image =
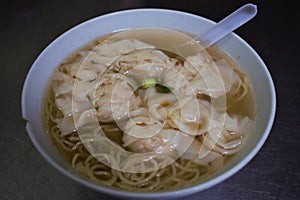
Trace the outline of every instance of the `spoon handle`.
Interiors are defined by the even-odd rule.
[[[254,17],[257,13],[257,6],[249,3],[243,6],[222,20],[214,26],[209,30],[203,34],[194,38],[195,40],[200,42],[201,45],[205,48],[209,47],[210,46],[230,33]]]

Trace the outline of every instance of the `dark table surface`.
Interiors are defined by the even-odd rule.
[[[217,21],[238,7],[247,2],[242,0],[232,0],[228,1],[216,0],[203,1],[197,0],[162,0],[158,1],[150,0],[92,0],[85,1],[65,0],[46,0],[42,1],[26,0],[0,1],[0,48],[1,64],[0,91],[1,97],[0,122],[0,199],[106,199],[115,199],[113,198],[86,188],[68,179],[49,165],[33,146],[25,130],[25,123],[22,119],[20,102],[22,86],[29,68],[37,56],[51,41],[70,28],[90,18],[114,11],[132,8],[166,8],[184,11],[204,16],[213,20]],[[251,1],[258,5],[259,12],[255,19],[235,32],[243,38],[259,53],[267,65],[275,83],[278,101],[276,118],[273,128],[267,141],[256,157],[244,168],[232,177],[218,185],[185,199],[291,199],[300,199],[300,111],[299,106],[300,100],[299,23],[300,18],[297,5],[291,1],[279,1]]]

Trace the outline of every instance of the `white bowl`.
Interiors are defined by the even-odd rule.
[[[146,27],[161,27],[173,29],[194,34],[200,34],[214,25],[214,22],[199,16],[177,11],[160,9],[138,9],[132,10],[122,11],[104,15],[87,21],[79,25],[64,33],[49,45],[39,56],[33,64],[28,74],[23,88],[22,99],[22,112],[23,118],[27,121],[26,128],[28,134],[34,145],[47,161],[62,173],[74,180],[88,187],[107,194],[125,198],[149,199],[158,198],[178,198],[202,191],[225,180],[237,172],[247,164],[257,153],[263,145],[267,138],[271,129],[275,115],[276,103],[275,91],[272,79],[265,64],[256,52],[243,40],[235,34],[231,34],[216,44],[230,54],[240,65],[248,75],[253,85],[255,96],[257,114],[256,119],[256,124],[253,136],[246,146],[243,152],[236,156],[232,162],[221,172],[211,179],[194,186],[175,191],[156,193],[139,193],[129,192],[111,189],[95,184],[89,181],[75,172],[59,153],[42,127],[41,114],[44,91],[52,72],[61,62],[67,56],[90,41],[102,35],[126,29]]]

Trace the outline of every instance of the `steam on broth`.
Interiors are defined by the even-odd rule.
[[[76,52],[68,58],[54,71],[45,95],[43,118],[46,130],[61,153],[77,172],[98,184],[119,189],[141,192],[153,192],[174,190],[194,185],[207,179],[210,175],[220,172],[229,159],[240,152],[247,139],[251,133],[255,114],[253,93],[246,75],[231,57],[216,47],[211,47],[204,53],[182,57],[166,50],[159,49],[151,43],[147,43],[138,37],[132,38],[110,39],[113,34],[101,37]],[[102,131],[97,139],[93,138],[98,125]],[[155,155],[162,156],[167,159],[156,159]],[[123,166],[116,168],[116,163]],[[147,155],[154,152],[151,158]],[[168,162],[171,158],[175,162]],[[153,166],[149,168],[149,162]],[[138,164],[139,169],[135,171]]]

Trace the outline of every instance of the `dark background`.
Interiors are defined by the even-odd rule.
[[[52,41],[61,34],[72,27],[86,20],[109,12],[133,8],[166,8],[184,11],[203,16],[213,20],[218,21],[231,12],[249,1],[237,0],[162,0],[158,1],[150,0],[95,0],[91,1],[59,0],[45,0],[41,1],[27,0],[17,0],[5,1],[0,2],[0,75],[0,121],[0,199],[74,199],[113,199],[113,198],[86,188],[68,179],[49,165],[33,146],[28,137],[25,130],[25,123],[21,117],[21,108],[20,103],[22,86],[30,66],[41,51]],[[261,1],[252,1],[258,5],[259,13],[251,22],[235,31],[259,53],[267,65],[275,83],[278,101],[276,118],[273,128],[267,141],[256,157],[244,168],[231,178],[209,189],[184,199],[204,199],[208,200],[229,199],[298,199],[300,195],[300,111],[299,107],[300,99],[299,24],[299,10],[296,3],[291,1]]]

